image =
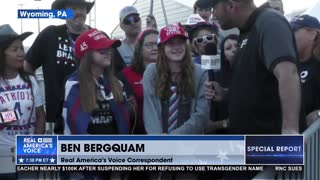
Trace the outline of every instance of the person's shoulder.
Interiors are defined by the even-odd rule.
[[[123,48],[125,45],[124,40],[120,40],[121,42],[120,47],[119,45],[118,50],[119,48]]]
[[[284,16],[279,12],[275,10],[270,8],[266,8],[266,9],[262,11],[260,15],[257,17],[256,24],[257,26],[261,26],[265,24],[266,23],[271,26],[272,26],[273,23],[288,23],[288,21],[285,16]]]
[[[151,63],[147,65],[143,75],[144,80],[145,79],[148,78],[146,79],[151,79],[155,76],[156,70],[156,63]]]
[[[201,75],[206,72],[208,71],[204,69],[202,69],[200,64],[194,64],[194,69],[195,75]]]
[[[53,37],[57,34],[61,33],[61,31],[66,31],[66,25],[57,25],[59,26],[53,25],[49,25],[51,26],[48,26],[41,31],[39,35],[40,37],[45,38],[45,39],[49,37]]]
[[[37,83],[37,80],[35,76],[31,74],[28,74],[28,77],[32,83]]]
[[[127,74],[131,74],[133,71],[132,67],[130,66],[131,67],[126,67],[121,70],[121,73],[125,75]]]
[[[318,60],[314,60],[313,67],[317,70],[315,71],[320,72],[320,62]]]
[[[194,77],[196,82],[200,82],[204,79],[203,78],[207,77],[206,74],[207,74],[207,70],[202,69],[201,67],[202,66],[198,64],[194,64]]]
[[[146,72],[147,70],[150,71],[154,71],[156,68],[156,63],[151,63],[147,65],[146,68]]]
[[[56,31],[60,29],[66,28],[66,25],[50,25],[48,26],[41,31],[41,33],[50,33]]]
[[[77,69],[76,71],[72,73],[69,77],[66,82],[68,83],[69,82],[79,82],[79,72]]]
[[[80,86],[79,82],[78,71],[75,71],[68,79],[65,84],[65,94],[68,96],[73,95],[71,94],[77,95],[79,90],[80,90]]]

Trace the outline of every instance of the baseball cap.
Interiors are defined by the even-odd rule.
[[[183,27],[179,24],[169,24],[160,30],[159,41],[158,39],[158,44],[162,44],[167,42],[169,40],[175,37],[180,37],[184,39],[188,39],[187,33],[185,31]]]
[[[88,14],[94,5],[96,1],[90,2],[83,0],[56,0],[52,3],[51,8],[54,9],[67,9],[65,8],[69,5],[73,6],[74,5],[85,5],[87,10],[87,14]]]
[[[114,40],[108,39],[105,33],[97,29],[90,29],[82,34],[76,39],[75,44],[75,53],[78,60],[80,60],[85,54],[87,52],[90,50],[97,50],[106,49],[112,47],[118,47],[121,45],[121,41],[119,40]]]
[[[120,23],[121,22],[129,15],[133,14],[140,15],[135,7],[131,6],[127,6],[122,9],[121,10],[119,15],[120,19]]]
[[[189,38],[191,41],[193,38],[193,36],[196,31],[202,28],[208,28],[212,29],[212,31],[216,34],[220,33],[219,32],[219,28],[215,23],[211,23],[207,22],[198,14],[192,14],[194,15],[190,15],[187,20],[187,23],[183,25],[186,31],[188,32]]]
[[[200,22],[207,22],[198,14],[193,14],[189,16],[187,20],[186,25],[191,25],[189,26],[194,25]]]
[[[292,19],[290,23],[293,30],[296,31],[301,28],[309,27],[310,28],[320,29],[320,25],[319,20],[315,17],[308,15],[300,15],[302,16],[297,16]]]
[[[226,1],[224,0],[212,0],[211,3],[211,7],[213,7],[219,3],[219,2]]]
[[[195,2],[195,6],[202,9],[209,8],[211,8],[211,4],[213,4],[209,1],[211,0],[198,0]]]

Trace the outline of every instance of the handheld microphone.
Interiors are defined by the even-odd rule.
[[[204,55],[201,56],[201,64],[205,65],[203,67],[203,68],[208,70],[209,81],[214,81],[214,72],[219,71],[221,68],[220,56],[219,56],[217,51],[217,47],[215,43],[208,43],[205,47],[205,51]]]
[[[215,78],[214,73],[215,72],[220,70],[221,68],[221,60],[220,55],[218,55],[217,45],[214,43],[208,43],[205,47],[205,51],[204,55],[201,56],[201,65],[202,69],[204,69],[208,70],[208,77],[209,81],[214,81]],[[214,120],[214,107],[212,101],[210,104],[210,120]]]

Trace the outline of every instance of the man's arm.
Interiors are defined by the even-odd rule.
[[[24,70],[29,73],[34,74],[35,70],[44,64],[52,50],[53,49],[49,49],[50,46],[49,46],[48,42],[53,43],[53,39],[55,39],[56,27],[54,26],[49,26],[39,33],[39,34],[26,54],[25,59],[26,57],[24,64]]]
[[[276,65],[273,72],[276,77],[278,81],[279,87],[279,93],[281,102],[282,114],[282,134],[290,134],[299,132],[299,119],[300,115],[301,95],[301,87],[296,65],[292,62],[288,61],[282,61]]]
[[[42,106],[35,108],[36,116],[36,123],[35,134],[44,134],[46,129],[45,124],[46,126],[45,118],[45,114],[44,107]]]

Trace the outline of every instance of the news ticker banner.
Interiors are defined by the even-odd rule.
[[[22,19],[40,19],[38,18],[45,19],[50,19],[54,18],[63,19],[68,19],[73,18],[73,10],[69,9],[64,9],[66,10],[60,9],[62,10],[41,9],[18,9],[17,14],[18,12],[18,18]]]
[[[304,153],[303,146],[303,136],[22,136],[18,135],[16,138],[16,165],[110,165],[115,166],[160,165],[242,165],[303,165],[303,157]]]

